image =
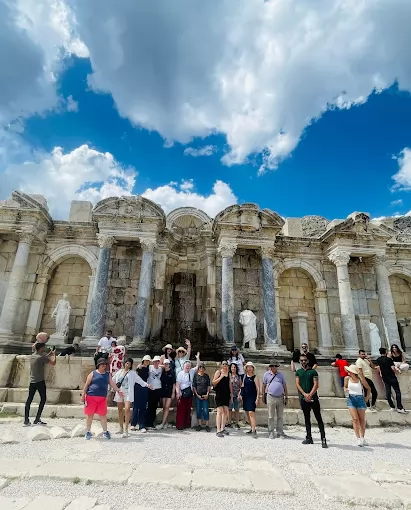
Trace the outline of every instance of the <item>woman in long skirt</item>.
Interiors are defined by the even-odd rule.
[[[148,388],[141,387],[137,383],[134,387],[134,397],[133,412],[131,422],[131,430],[133,431],[137,430],[137,425],[140,432],[144,433],[147,431],[146,426],[146,417],[148,398]],[[137,373],[144,382],[148,382],[149,370],[151,359],[150,355],[145,355],[142,360],[142,362],[137,369]]]

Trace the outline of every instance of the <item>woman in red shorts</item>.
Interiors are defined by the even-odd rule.
[[[88,375],[83,391],[82,400],[85,405],[84,412],[87,417],[86,422],[86,433],[85,437],[88,441],[92,436],[90,431],[95,413],[99,415],[101,424],[103,429],[103,436],[107,439],[111,438],[110,434],[107,429],[107,395],[109,386],[123,398],[123,394],[113,381],[111,375],[107,370],[108,360],[101,357],[97,362],[97,369]]]

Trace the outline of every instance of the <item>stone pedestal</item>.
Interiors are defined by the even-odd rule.
[[[31,244],[34,236],[30,233],[23,232],[19,236],[19,242],[12,269],[0,317],[0,342],[7,342],[13,339],[13,328],[15,319],[19,309],[19,304],[22,292],[24,281],[26,275],[27,267]]]
[[[142,239],[140,240],[143,252],[140,276],[136,310],[133,341],[130,346],[137,349],[144,349],[145,345],[145,340],[148,335],[148,326],[149,304],[152,286],[152,274],[153,266],[154,250],[156,243],[156,239]]]
[[[338,283],[340,306],[341,316],[341,320],[345,345],[344,354],[351,356],[358,356],[358,338],[357,334],[354,307],[348,269],[348,263],[350,259],[350,254],[344,251],[336,250],[330,254],[329,258],[336,266]]]
[[[56,334],[58,333],[52,333],[54,334],[50,335],[49,342],[48,342],[50,346],[63,347],[63,348],[67,346],[68,341],[68,337],[66,337]]]
[[[261,247],[262,267],[262,281],[263,293],[264,315],[264,329],[265,345],[266,349],[272,349],[278,345],[277,328],[277,321],[275,301],[274,272],[273,274],[273,259],[274,249],[271,247]]]
[[[307,323],[308,319],[308,312],[297,312],[289,315],[292,321],[293,327],[294,349],[301,349],[301,345],[305,343],[308,345],[308,327]]]
[[[105,235],[99,234],[97,236],[100,247],[99,257],[91,303],[90,312],[87,322],[85,337],[81,345],[85,347],[96,347],[99,340],[103,333],[106,317],[107,289],[109,274],[109,270],[112,246],[114,242],[114,237]]]
[[[377,288],[381,313],[386,329],[387,338],[389,345],[395,344],[400,345],[400,340],[397,323],[396,315],[389,279],[388,271],[385,264],[386,262],[386,255],[375,255],[375,268],[377,283]]]
[[[232,345],[234,341],[234,295],[233,272],[233,259],[237,246],[236,244],[228,242],[222,242],[219,247],[218,250],[222,258],[222,330],[223,338],[226,344]]]

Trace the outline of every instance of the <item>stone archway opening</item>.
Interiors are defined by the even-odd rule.
[[[71,311],[69,325],[69,341],[78,336],[82,336],[87,307],[87,302],[89,293],[90,279],[92,272],[88,262],[80,257],[74,256],[65,259],[61,262],[53,269],[48,285],[43,312],[41,323],[40,330],[50,334],[55,333],[55,325],[51,315],[63,293],[68,293],[71,307]]]
[[[403,350],[411,351],[411,280],[407,276],[399,274],[390,274],[389,279],[394,305],[401,343],[401,346]]]
[[[300,347],[294,336],[292,316],[299,312],[306,314],[308,339],[309,349],[313,350],[318,347],[318,343],[314,291],[314,287],[312,279],[303,269],[297,268],[291,268],[283,271],[278,278],[281,337],[282,342],[291,351]]]

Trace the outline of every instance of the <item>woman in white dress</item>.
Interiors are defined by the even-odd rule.
[[[123,369],[117,371],[114,378],[114,382],[118,388],[122,390],[123,396],[121,398],[117,392],[113,400],[117,403],[120,429],[119,432],[124,438],[128,437],[128,429],[130,421],[131,405],[134,401],[134,386],[136,383],[143,387],[147,387],[152,390],[152,386],[147,383],[132,369],[133,363],[133,358],[127,358]],[[124,418],[124,409],[125,411],[125,421]]]

